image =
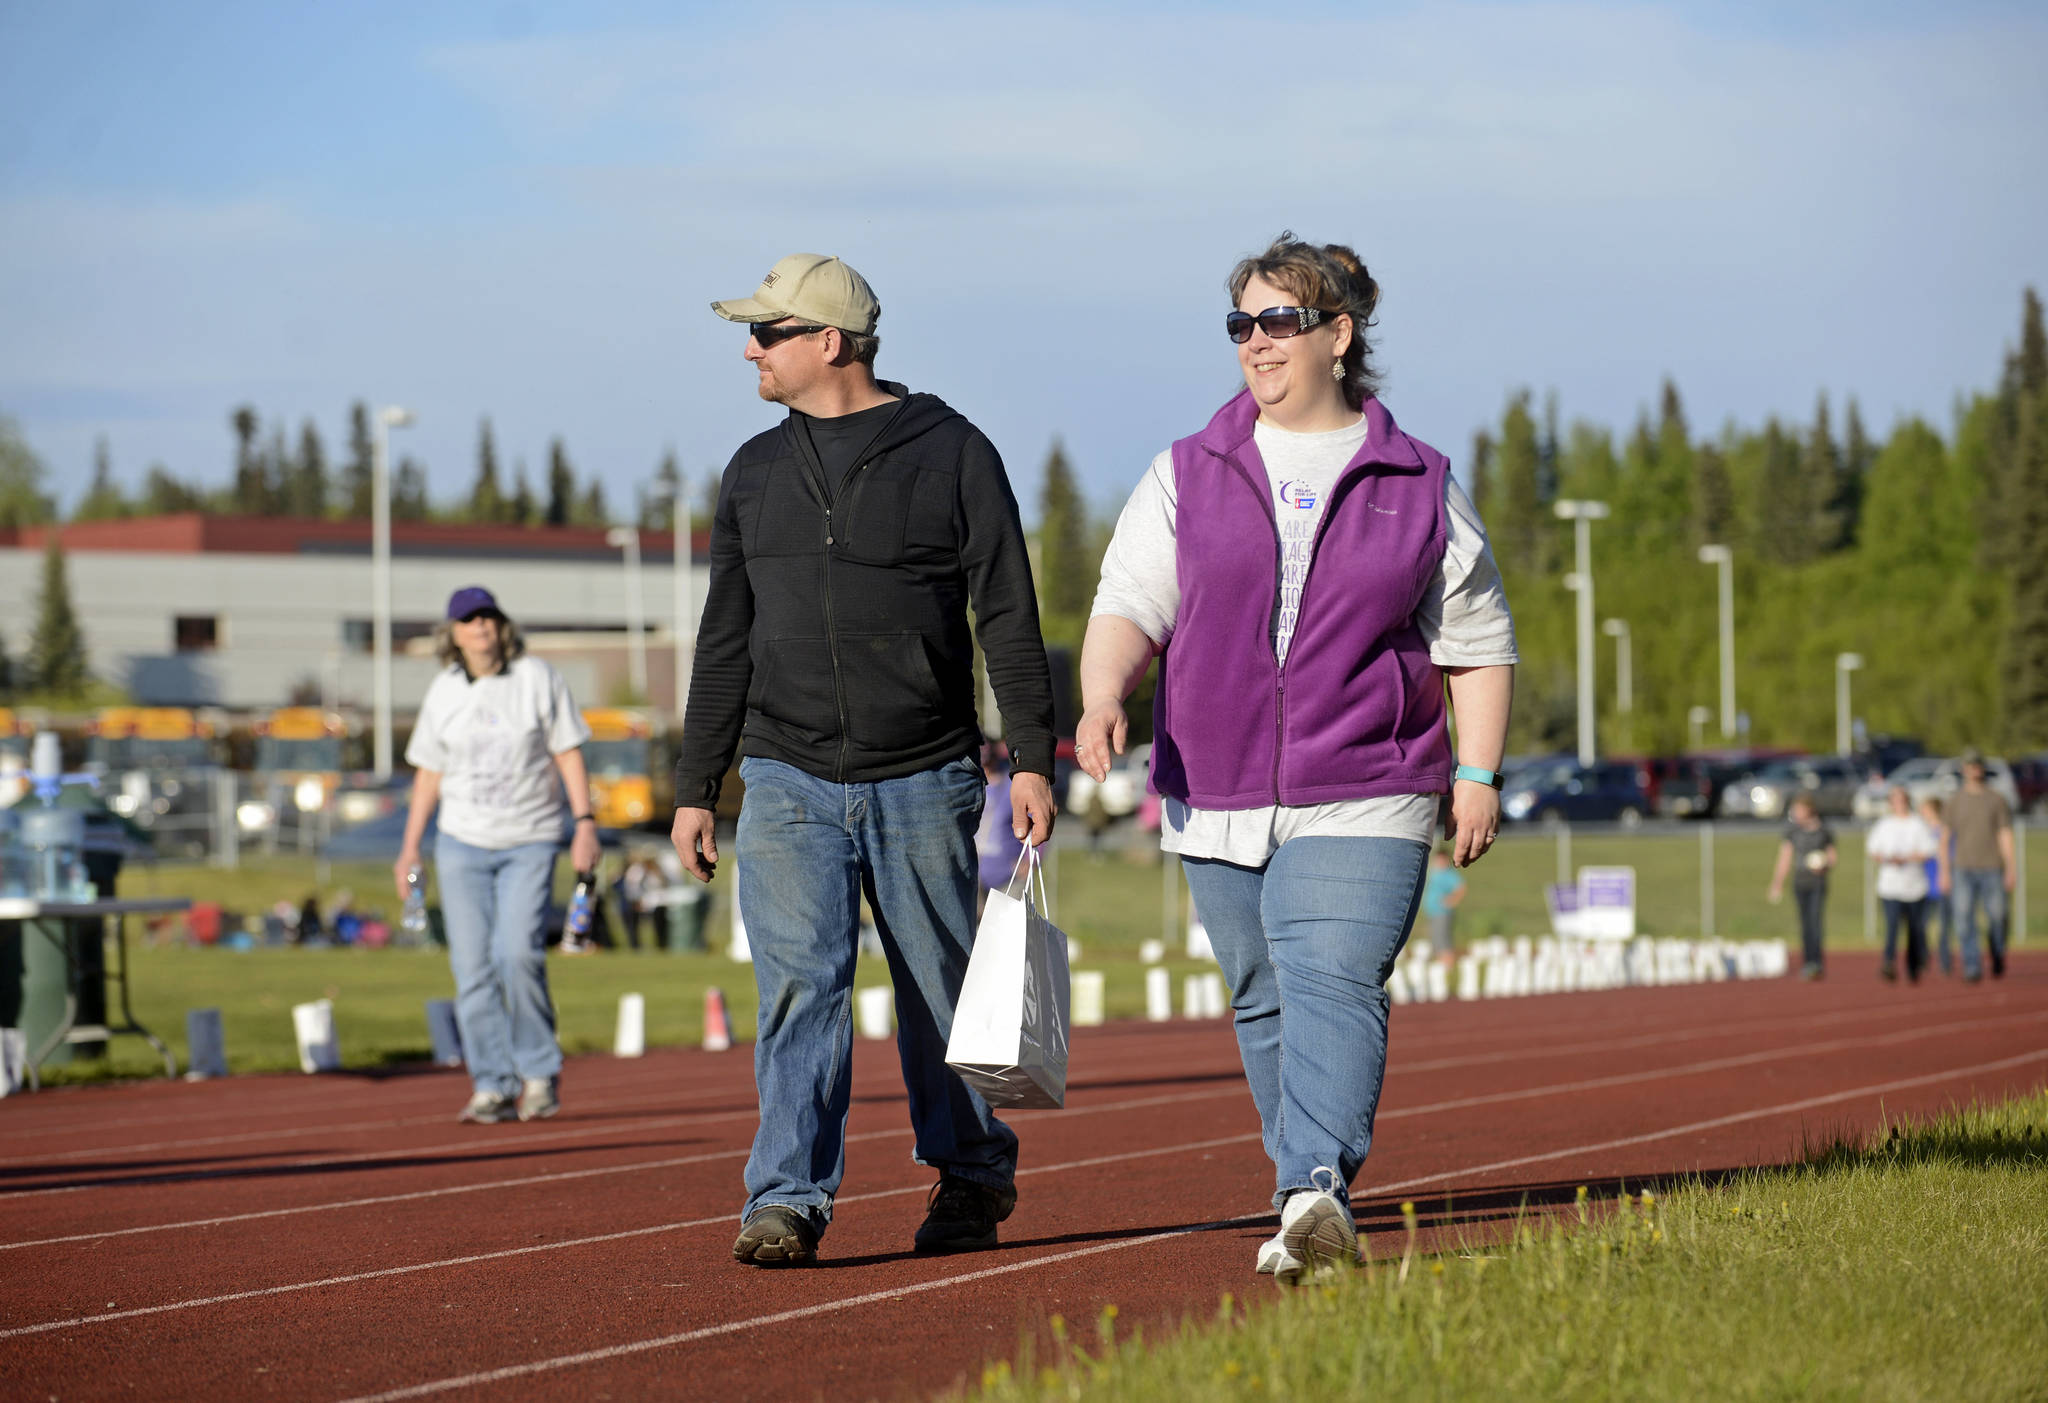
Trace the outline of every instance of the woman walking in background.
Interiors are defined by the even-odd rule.
[[[1929,891],[1924,904],[1923,920],[1929,924],[1930,943],[1936,943],[1941,971],[1945,977],[1954,975],[1954,924],[1950,893],[1950,871],[1953,859],[1953,840],[1943,816],[1941,801],[1930,794],[1919,803],[1920,817],[1935,837],[1936,850],[1924,864]],[[1938,944],[1933,938],[1938,928]]]
[[[1913,810],[1908,792],[1903,786],[1893,786],[1887,795],[1889,812],[1874,825],[1866,839],[1866,854],[1879,865],[1874,888],[1884,907],[1885,937],[1880,976],[1888,981],[1897,979],[1897,940],[1902,922],[1906,929],[1906,970],[1909,981],[1917,984],[1927,961],[1925,930],[1925,905],[1928,892],[1926,864],[1938,856],[1937,837]]]
[[[457,994],[455,1011],[474,1092],[458,1118],[478,1123],[544,1118],[558,1111],[561,1056],[546,975],[545,942],[553,874],[565,822],[573,824],[571,855],[577,871],[594,870],[601,852],[580,745],[591,735],[562,678],[548,663],[525,655],[521,633],[486,589],[471,587],[455,591],[435,638],[443,669],[426,691],[405,756],[416,772],[396,878],[403,899],[409,870],[418,868],[424,826],[439,805],[435,861]]]
[[[1828,877],[1838,857],[1833,833],[1821,820],[1811,796],[1800,794],[1790,802],[1790,819],[1783,834],[1768,895],[1772,904],[1781,902],[1788,874],[1791,878],[1798,913],[1803,951],[1801,977],[1812,981],[1824,976],[1825,911]]]
[[[1123,511],[1106,557],[1080,664],[1084,713],[1077,729],[1076,761],[1100,782],[1127,741],[1123,702],[1159,655],[1152,779],[1162,798],[1162,847],[1177,854],[1232,991],[1236,1034],[1274,1172],[1281,1231],[1257,1252],[1257,1269],[1283,1280],[1357,1257],[1348,1188],[1368,1155],[1385,1063],[1389,1009],[1384,983],[1409,932],[1446,793],[1456,862],[1467,865],[1489,850],[1501,821],[1498,790],[1516,656],[1511,618],[1479,519],[1441,454],[1401,431],[1377,397],[1366,341],[1380,289],[1348,247],[1311,245],[1286,235],[1233,270],[1225,327],[1246,385],[1206,426],[1156,458]],[[1445,722],[1446,677],[1460,737],[1454,758]]]

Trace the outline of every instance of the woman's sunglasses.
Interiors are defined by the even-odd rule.
[[[786,340],[820,331],[826,328],[815,325],[786,325],[757,323],[749,324],[751,337],[765,351]]]
[[[1264,310],[1255,316],[1239,311],[1232,311],[1226,315],[1226,330],[1231,342],[1241,344],[1249,341],[1254,325],[1272,339],[1287,339],[1307,331],[1320,323],[1325,315],[1320,309],[1305,307],[1275,307]]]

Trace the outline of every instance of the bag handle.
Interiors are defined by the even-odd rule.
[[[1029,902],[1032,877],[1036,877],[1038,889],[1038,911],[1050,921],[1051,914],[1044,881],[1043,864],[1039,854],[1041,846],[1027,839],[1021,848],[1010,878],[1004,889],[1005,895],[1010,895],[1027,858],[1030,862],[1030,869],[1024,873],[1024,891],[1021,899]]]

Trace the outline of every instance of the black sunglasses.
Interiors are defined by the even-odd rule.
[[[1317,308],[1291,306],[1268,308],[1255,316],[1239,311],[1232,311],[1226,315],[1226,330],[1231,342],[1241,344],[1249,341],[1254,325],[1272,339],[1287,339],[1302,333],[1319,324],[1325,314]]]
[[[496,620],[502,619],[502,615],[490,610],[475,610],[464,615],[455,621],[466,624],[472,623],[481,618]]]
[[[824,326],[810,325],[785,325],[762,323],[750,324],[750,335],[765,351],[786,340],[824,330]]]

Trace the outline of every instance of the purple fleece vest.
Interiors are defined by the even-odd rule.
[[[1279,539],[1267,474],[1251,437],[1258,405],[1242,391],[1218,411],[1205,430],[1171,448],[1177,490],[1176,549],[1181,602],[1156,693],[1152,776],[1159,791],[1205,809],[1225,810],[1448,791],[1452,766],[1440,669],[1430,659],[1414,615],[1443,558],[1446,535],[1443,506],[1447,459],[1401,431],[1378,400],[1367,401],[1368,435],[1334,486],[1319,529],[1284,670],[1277,666],[1270,636],[1279,594]]]

